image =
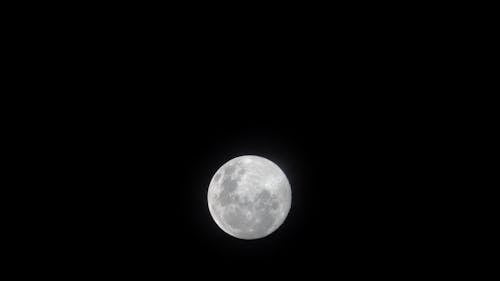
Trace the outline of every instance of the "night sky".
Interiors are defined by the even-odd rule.
[[[377,3],[326,3],[324,7],[293,2],[259,5],[248,3],[241,5],[184,3],[184,8],[171,7],[175,2],[159,2],[157,6],[126,2],[94,5],[24,4],[7,24],[6,47],[6,95],[20,100],[17,104],[4,101],[6,126],[14,129],[12,133],[4,129],[4,138],[15,142],[4,146],[6,153],[13,153],[16,161],[5,161],[14,172],[13,190],[21,194],[19,204],[6,195],[3,200],[16,206],[5,210],[7,220],[22,215],[11,228],[21,242],[5,239],[5,244],[14,248],[16,254],[6,258],[22,266],[14,273],[88,280],[296,280],[400,280],[448,277],[448,268],[442,269],[442,276],[431,274],[446,263],[457,266],[448,256],[461,258],[463,243],[457,234],[466,232],[463,217],[475,220],[470,202],[453,198],[462,184],[465,197],[479,185],[461,182],[465,147],[473,148],[471,154],[481,155],[467,138],[482,139],[464,130],[464,126],[478,127],[485,120],[473,121],[474,112],[464,105],[481,90],[453,89],[472,82],[462,78],[479,67],[467,67],[468,57],[467,43],[477,44],[463,35],[474,28],[445,18],[453,14],[469,23],[471,18],[447,4],[440,11],[436,5]],[[210,181],[219,166],[241,155],[257,155],[271,160],[285,172],[292,189],[291,209],[284,223],[271,235],[259,240],[240,240],[221,231],[208,212],[207,193]],[[462,214],[448,203],[467,208]],[[448,226],[455,218],[458,231]]]

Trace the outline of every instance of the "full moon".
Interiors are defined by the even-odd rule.
[[[210,214],[218,226],[226,233],[237,238],[249,240],[262,238],[274,232],[284,221],[287,216],[291,206],[291,190],[289,182],[283,171],[274,163],[263,157],[246,155],[234,158],[220,167],[213,177],[210,183],[207,197]]]

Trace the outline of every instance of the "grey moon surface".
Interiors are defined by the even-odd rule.
[[[260,156],[247,155],[234,158],[227,162],[218,169],[210,182],[207,197],[210,214],[218,226],[226,233],[237,238],[249,240],[266,237],[280,227],[286,218],[290,210],[292,197],[290,184],[284,172],[273,162]]]

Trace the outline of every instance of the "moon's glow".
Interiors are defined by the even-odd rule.
[[[269,160],[258,156],[242,156],[233,159],[224,164],[215,174],[211,180],[207,196],[210,213],[218,226],[228,234],[241,239],[256,239],[264,237],[275,231],[284,221],[290,209],[291,203],[291,190],[289,182],[282,170],[275,164]]]

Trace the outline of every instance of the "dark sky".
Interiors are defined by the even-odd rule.
[[[20,243],[5,239],[21,258],[31,261],[16,272],[73,279],[190,280],[344,280],[429,279],[432,270],[441,268],[450,256],[460,257],[462,243],[452,231],[445,231],[452,217],[463,218],[445,204],[469,205],[465,200],[453,200],[456,185],[449,182],[463,178],[455,167],[464,163],[462,142],[471,136],[463,128],[464,124],[475,127],[472,111],[457,103],[459,91],[465,92],[463,104],[478,90],[452,89],[468,83],[464,76],[463,32],[470,30],[445,17],[454,14],[470,19],[447,5],[441,10],[433,6],[350,3],[321,7],[292,2],[271,7],[246,3],[242,6],[186,3],[186,8],[171,7],[161,1],[160,6],[120,3],[76,6],[60,5],[23,6],[21,15],[8,22],[8,41],[6,81],[11,82],[9,95],[21,100],[17,107],[5,101],[4,106],[15,113],[6,113],[5,121],[16,133],[4,133],[6,139],[13,138],[20,149],[5,144],[4,151],[13,152],[17,160],[6,165],[20,171],[14,186],[27,201],[5,212],[7,217],[27,213],[13,229],[19,233]],[[254,241],[239,240],[221,231],[210,216],[206,196],[210,180],[219,167],[232,158],[249,154],[262,156],[273,161],[286,173],[292,188],[292,207],[284,224],[268,237]],[[477,186],[467,184],[464,195]],[[448,134],[454,128],[459,134]]]

